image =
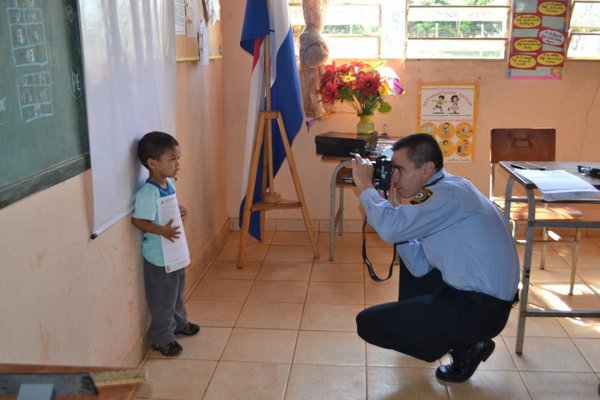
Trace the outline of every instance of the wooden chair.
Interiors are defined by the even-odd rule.
[[[494,197],[495,167],[499,161],[555,161],[556,130],[551,128],[513,128],[509,129],[491,129],[490,198],[503,212],[504,208],[504,197]],[[542,227],[542,238],[534,243],[542,243],[540,269],[545,269],[546,248],[550,238],[555,241],[567,242],[572,245],[572,259],[569,294],[573,293],[579,246],[581,235],[580,229],[576,229],[575,236],[572,241],[564,240],[559,234]],[[544,203],[536,206],[535,219],[553,221],[551,220],[581,219],[583,215],[581,211],[576,208]],[[518,227],[521,223],[526,223],[528,214],[526,202],[511,203],[510,221],[512,226],[512,233],[516,242],[522,244],[522,240],[517,240]]]

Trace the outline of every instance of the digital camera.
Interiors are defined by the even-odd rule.
[[[392,169],[392,164],[391,160],[384,156],[380,156],[373,163],[373,184],[376,190],[388,191],[391,185]]]

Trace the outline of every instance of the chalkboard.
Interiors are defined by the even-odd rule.
[[[0,209],[28,195],[63,181],[89,168],[89,146],[79,25],[76,0],[0,0]]]

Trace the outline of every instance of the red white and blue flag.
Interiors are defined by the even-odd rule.
[[[246,140],[242,187],[242,198],[239,214],[239,224],[242,225],[249,170],[254,136],[256,131],[259,112],[265,109],[264,42],[266,35],[270,35],[271,109],[280,111],[290,145],[302,125],[303,117],[293,39],[288,10],[288,2],[284,0],[247,0],[245,16],[240,44],[243,49],[253,55],[252,73],[246,133]],[[286,156],[277,121],[272,120],[273,174],[277,173]],[[258,164],[254,193],[253,203],[261,201],[262,177],[262,163],[263,151]],[[252,212],[249,233],[260,241],[260,223],[259,212]]]

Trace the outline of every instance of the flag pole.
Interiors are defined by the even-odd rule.
[[[275,191],[274,180],[272,142],[272,123],[269,121],[266,125],[266,132],[263,159],[263,172],[268,173],[268,191],[265,186],[267,181],[263,176],[263,186],[262,190],[263,196],[263,200],[267,203],[278,203],[281,199],[281,195]],[[270,43],[270,35],[267,34],[264,41],[265,45],[264,65],[265,77],[265,91],[266,99],[264,111],[268,114],[272,110],[271,99],[271,87],[270,89],[271,72],[270,68],[271,64]]]

